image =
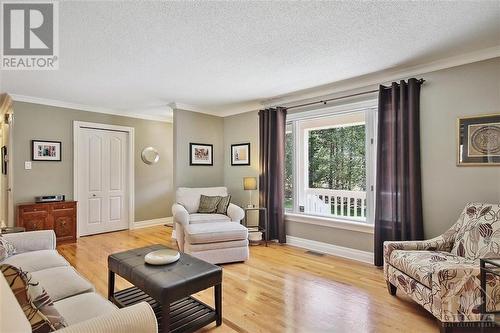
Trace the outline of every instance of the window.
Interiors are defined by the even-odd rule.
[[[374,105],[362,107],[352,105],[321,110],[317,112],[309,112],[301,114],[291,114],[288,118],[286,130],[285,191],[285,212],[319,216],[335,219],[340,219],[363,223],[372,223],[373,209],[374,202],[373,195],[375,164],[375,118],[376,109]]]

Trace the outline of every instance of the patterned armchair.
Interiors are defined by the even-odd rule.
[[[481,294],[479,258],[500,257],[500,204],[469,203],[465,208],[456,223],[442,235],[429,240],[415,241],[384,242],[384,274],[390,295],[395,295],[398,288],[431,313],[443,323],[444,329],[462,322],[476,322],[482,320],[480,311],[482,301]],[[487,295],[486,308],[489,312],[500,311],[500,277],[487,274]]]

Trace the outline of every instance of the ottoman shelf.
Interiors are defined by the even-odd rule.
[[[186,297],[170,304],[170,323],[169,332],[193,332],[216,320],[216,313],[213,308],[198,300],[192,297]],[[132,287],[114,293],[114,302],[120,307],[129,306],[144,301],[150,304],[154,311],[158,321],[159,327],[159,332],[163,332],[162,317],[162,307],[158,302],[138,288]]]

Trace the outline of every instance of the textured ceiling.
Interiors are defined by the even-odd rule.
[[[2,71],[2,90],[16,94],[113,109],[128,113],[163,114],[171,102],[188,104],[221,113],[275,96],[395,67],[411,66],[494,46],[500,45],[500,2],[273,2],[122,2],[60,1],[60,66],[58,71]]]

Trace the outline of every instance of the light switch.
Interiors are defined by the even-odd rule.
[[[24,164],[25,170],[31,170],[32,168],[32,162],[30,161],[25,161],[25,166]]]

